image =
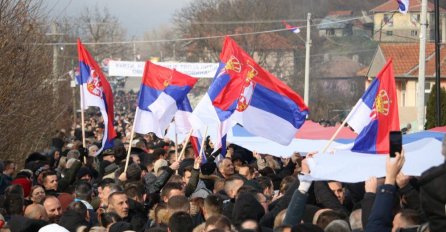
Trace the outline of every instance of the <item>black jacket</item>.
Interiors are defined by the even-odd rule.
[[[446,163],[439,166],[434,167],[424,172],[421,177],[419,181],[420,186],[420,190],[421,206],[426,217],[429,222],[430,230],[432,232],[443,231],[446,227],[446,214],[445,210],[446,200]]]

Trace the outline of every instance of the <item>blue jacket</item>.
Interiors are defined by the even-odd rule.
[[[396,190],[396,187],[393,185],[386,184],[379,187],[376,196],[371,213],[366,226],[366,232],[389,232],[392,230],[393,212],[392,212]]]

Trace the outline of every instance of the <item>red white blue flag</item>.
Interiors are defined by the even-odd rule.
[[[398,9],[400,13],[406,14],[408,12],[409,8],[409,0],[396,0],[398,4]]]
[[[95,155],[100,153],[104,149],[111,148],[113,145],[113,140],[116,136],[116,134],[113,123],[114,117],[113,95],[111,87],[105,76],[102,72],[98,65],[81,42],[79,38],[77,42],[78,47],[79,67],[79,74],[76,78],[81,86],[81,105],[82,109],[86,109],[90,106],[99,107],[104,121],[104,132],[102,146]]]
[[[296,26],[292,26],[288,24],[284,21],[282,21],[282,23],[285,27],[287,29],[292,32],[296,34],[300,33],[300,28]]]
[[[135,132],[142,134],[153,132],[160,138],[164,137],[164,132],[167,128],[189,92],[197,81],[197,79],[171,69],[154,64],[149,61],[146,61],[144,73],[139,94],[137,106],[138,110],[135,116]]]
[[[390,59],[374,80],[361,98],[353,108],[349,115],[347,117],[347,123],[355,132],[359,134],[354,143],[352,151],[365,153],[388,154],[389,152],[389,131],[399,131],[400,129],[398,108],[397,93],[396,93],[394,76],[392,60]]]
[[[217,129],[209,132],[216,149],[221,147],[221,141],[230,129],[237,123],[243,126],[246,130],[255,135],[258,135],[284,145],[288,145],[292,140],[297,131],[304,122],[308,113],[308,109],[301,97],[277,78],[265,70],[260,66],[230,38],[226,36],[222,51],[220,55],[220,64],[213,81],[207,92],[195,109],[193,113],[200,121],[196,124],[201,131],[206,126],[210,129]]]

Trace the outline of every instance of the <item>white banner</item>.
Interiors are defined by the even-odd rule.
[[[156,64],[165,67],[173,69],[193,77],[198,78],[212,78],[214,77],[219,64],[217,63],[185,63],[163,62],[153,62]],[[109,75],[113,76],[142,77],[144,69],[145,62],[121,61],[110,61],[108,66],[109,70]]]

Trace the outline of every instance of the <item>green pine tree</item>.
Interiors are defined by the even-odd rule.
[[[436,127],[436,85],[433,85],[431,92],[428,99],[426,113],[426,120],[425,129],[430,129]],[[441,88],[440,94],[441,98],[441,111],[440,126],[442,126],[446,125],[446,92],[445,88]]]

